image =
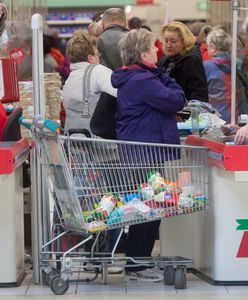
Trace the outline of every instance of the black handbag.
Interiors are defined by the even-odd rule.
[[[117,101],[116,97],[114,97],[108,94],[109,93],[102,92],[90,121],[90,128],[93,134],[102,138],[107,139],[116,139],[116,115]]]

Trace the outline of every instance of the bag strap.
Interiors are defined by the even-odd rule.
[[[87,118],[91,117],[91,115],[89,106],[89,102],[90,84],[90,79],[93,68],[97,65],[95,64],[89,64],[86,68],[84,72],[83,78],[82,93],[83,105],[83,109],[81,115],[82,118]]]

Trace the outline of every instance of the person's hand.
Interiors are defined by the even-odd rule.
[[[234,141],[237,144],[243,144],[247,143],[248,139],[248,125],[246,125],[242,127],[238,129],[238,130],[235,136]]]
[[[221,126],[221,129],[224,135],[229,136],[236,133],[239,128],[237,125],[227,124],[229,125],[225,125]]]
[[[184,122],[183,118],[179,116],[176,116],[176,122],[179,123]]]

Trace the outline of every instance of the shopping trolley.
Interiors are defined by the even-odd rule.
[[[97,252],[96,245],[101,232],[165,218],[204,211],[208,208],[208,181],[207,148],[183,145],[173,145],[122,141],[106,140],[76,136],[59,135],[56,131],[58,127],[48,120],[41,126],[31,126],[32,134],[39,159],[47,182],[55,203],[59,209],[63,231],[42,246],[40,266],[46,275],[46,279],[52,291],[56,294],[62,294],[66,292],[69,286],[69,278],[74,271],[91,264],[96,273],[101,272],[105,283],[107,276],[107,269],[109,265],[119,265],[124,262],[131,262],[137,265],[156,266],[164,269],[164,283],[170,285],[174,284],[176,288],[186,288],[186,269],[188,265],[192,264],[192,260],[180,257],[163,257],[141,258],[116,256],[112,253],[105,253]],[[69,232],[77,233],[81,239],[78,243],[66,251],[62,252],[55,251],[52,245]],[[54,267],[54,262],[59,260],[60,268]],[[92,243],[89,251],[85,251],[88,242]]]

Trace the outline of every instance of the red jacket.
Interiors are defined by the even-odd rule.
[[[207,46],[206,42],[203,42],[200,47],[200,49],[202,56],[203,61],[211,59],[210,58],[208,54]]]
[[[164,55],[163,48],[163,46],[162,42],[158,39],[155,41],[155,45],[158,49],[157,56],[159,61]]]

